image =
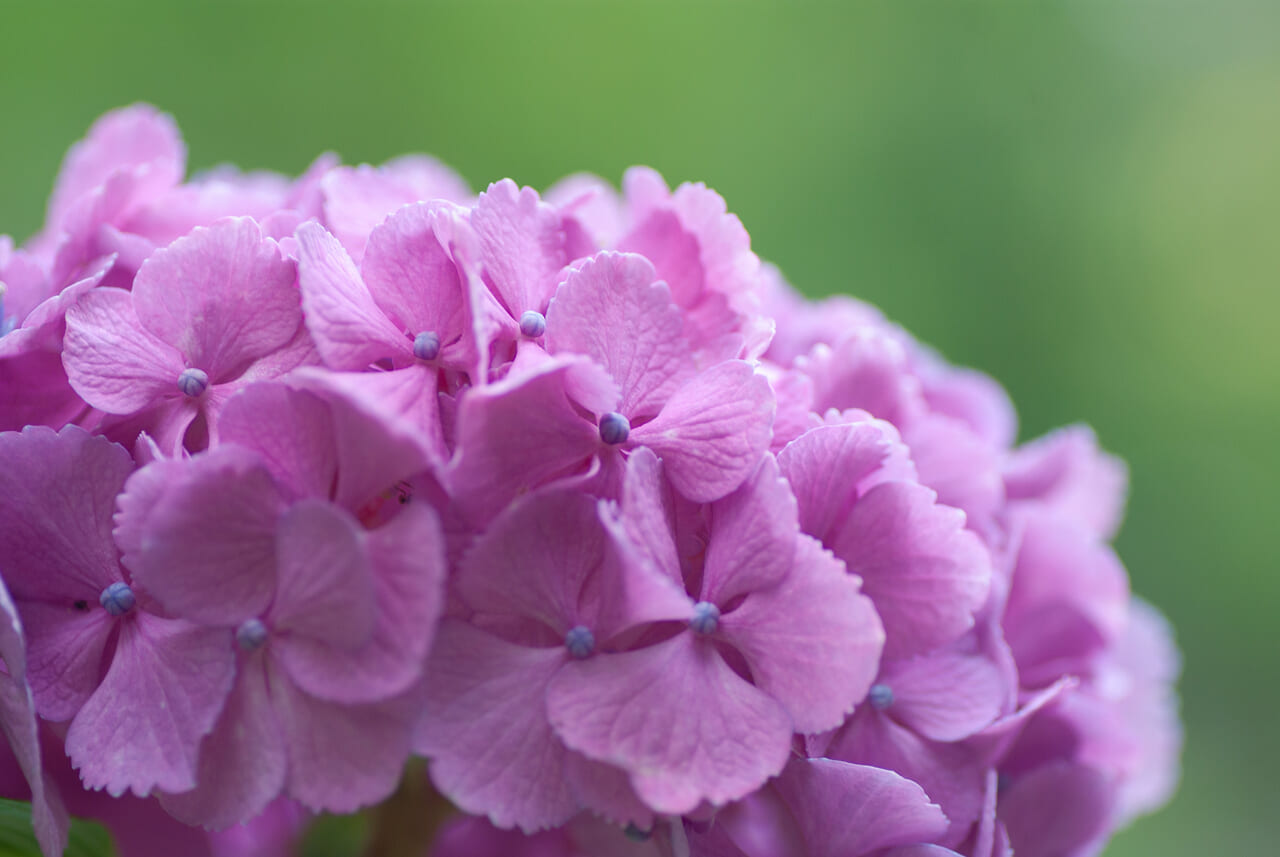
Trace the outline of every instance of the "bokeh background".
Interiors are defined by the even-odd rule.
[[[721,191],[752,233],[754,247],[810,295],[846,291],[871,301],[954,360],[986,370],[1005,382],[1019,407],[1025,439],[1067,422],[1088,421],[1133,470],[1129,517],[1118,544],[1138,591],[1171,615],[1185,653],[1184,710],[1188,733],[1183,786],[1171,808],[1117,837],[1107,856],[1272,854],[1279,838],[1280,660],[1276,633],[1280,566],[1280,4],[1109,2],[1048,3],[558,3],[290,2],[0,3],[0,230],[22,238],[36,229],[61,155],[101,111],[141,99],[173,112],[184,130],[195,169],[226,162],[297,173],[323,148],[354,162],[378,162],[407,151],[430,151],[461,171],[478,188],[505,175],[540,188],[570,171],[592,170],[616,181],[627,164],[649,163],[673,180],[702,180]]]

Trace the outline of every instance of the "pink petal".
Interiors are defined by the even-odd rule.
[[[229,399],[220,416],[220,441],[239,445],[256,453],[277,484],[291,497],[328,497],[337,477],[338,464],[335,450],[333,422],[328,405],[319,397],[295,390],[281,383],[259,382],[248,386]]]
[[[472,350],[470,344],[461,341],[470,331],[469,304],[461,275],[446,243],[454,226],[450,221],[458,215],[437,203],[410,205],[398,210],[371,232],[360,270],[375,302],[394,326],[412,336],[425,331],[435,332],[440,338],[442,355]]]
[[[968,737],[994,722],[999,715],[1008,692],[1006,677],[993,661],[985,657],[953,651],[944,651],[888,664],[881,681],[892,689],[894,700],[888,714],[926,738],[938,741],[955,741]]]
[[[31,791],[31,808],[34,831],[43,854],[48,857],[62,854],[67,842],[68,817],[59,792],[43,769],[35,708],[31,691],[26,682],[26,655],[23,638],[23,629],[10,595],[0,579],[0,655],[4,668],[0,675],[0,727]]]
[[[307,694],[273,671],[268,689],[284,735],[289,764],[286,794],[312,810],[347,813],[383,800],[394,791],[410,751],[410,704],[403,697],[379,704],[350,706],[320,700]]]
[[[257,224],[251,218],[227,218],[209,227],[201,227],[154,253],[139,270],[133,285],[134,307],[143,326],[157,338],[180,350],[190,365],[206,371],[214,384],[236,377],[249,362],[265,356],[287,344],[295,335],[302,319],[294,262],[282,258],[276,243],[263,237]]]
[[[883,471],[891,456],[906,452],[887,432],[884,423],[869,421],[822,426],[809,430],[787,446],[778,456],[778,464],[793,490],[798,504],[800,525],[804,531],[830,544],[858,497],[882,480]]]
[[[252,657],[245,661],[214,730],[201,742],[195,789],[161,795],[160,801],[169,813],[186,823],[219,830],[244,822],[260,813],[284,789],[287,767],[286,749],[280,727],[268,696],[268,682],[262,657]]]
[[[229,444],[190,460],[151,510],[127,506],[145,527],[140,550],[127,552],[122,559],[136,581],[174,613],[205,623],[231,625],[262,613],[270,603],[276,588],[276,522],[283,504],[270,475],[254,453]],[[129,502],[122,498],[121,509]]]
[[[629,444],[648,446],[664,460],[668,476],[675,488],[692,501],[709,502],[728,494],[752,473],[769,445],[770,427],[774,411],[773,395],[766,379],[743,361],[726,361],[700,374],[675,392],[656,418],[632,430]]]
[[[375,620],[375,594],[362,530],[350,515],[333,505],[319,499],[307,498],[288,508],[279,519],[277,530],[277,585],[270,611],[274,630],[320,639],[342,648],[353,649],[361,647],[372,638]]]
[[[721,636],[745,656],[755,685],[785,706],[797,732],[815,733],[837,727],[866,694],[876,674],[885,635],[871,601],[859,593],[859,582],[816,541],[803,536],[797,541],[795,561],[787,578],[776,588],[750,593],[739,607],[724,614],[720,621]]]
[[[97,688],[102,676],[104,652],[115,623],[105,610],[97,609],[97,597],[88,592],[80,601],[93,606],[83,611],[75,608],[70,601],[58,604],[25,601],[22,608],[22,616],[27,636],[27,676],[40,716],[54,722],[63,722],[71,719]]]
[[[362,369],[384,357],[397,356],[407,360],[412,357],[412,341],[408,333],[391,322],[375,302],[354,264],[340,243],[318,223],[301,224],[296,233],[299,246],[298,270],[302,304],[307,326],[326,365],[339,369]]]
[[[807,857],[852,857],[871,854],[886,847],[932,840],[946,830],[948,820],[919,785],[889,770],[826,759],[794,760],[777,780],[775,788],[794,816],[808,846]]]
[[[671,303],[669,289],[655,281],[653,266],[643,257],[630,254],[602,253],[576,266],[557,290],[547,316],[547,346],[552,353],[584,353],[606,369],[623,390],[619,410],[633,419],[656,415],[678,387],[693,373],[691,349],[682,334],[683,321],[680,309]]]
[[[683,586],[683,578],[673,533],[673,499],[665,479],[662,463],[652,451],[642,447],[631,452],[626,461],[621,517],[624,529],[636,549],[641,552],[654,568],[674,583]]]
[[[970,527],[984,533],[1004,504],[1005,500],[1004,483],[1000,476],[998,450],[957,419],[932,414],[914,422],[905,434],[922,483],[937,491],[939,502],[962,509],[968,516]]]
[[[1083,526],[1105,540],[1112,538],[1119,527],[1123,514],[1128,484],[1128,471],[1123,461],[1100,450],[1094,432],[1086,426],[1071,426],[1056,431],[1022,446],[1012,454],[1003,471],[1009,499],[1016,501],[1037,501],[1048,505],[1079,521]]]
[[[314,639],[295,636],[275,649],[279,661],[299,687],[318,697],[339,702],[360,703],[382,700],[407,690],[420,676],[444,601],[443,587],[446,571],[443,536],[435,514],[423,504],[412,504],[378,529],[367,532],[364,537],[374,589],[376,616],[372,639],[359,649],[342,648]]]
[[[111,511],[116,496],[134,465],[128,453],[121,447],[71,425],[57,432],[49,428],[32,426],[20,432],[0,433],[0,547],[6,584],[17,602],[40,601],[70,609],[77,599],[90,599],[94,605],[102,588],[121,578],[111,534]]]
[[[235,678],[235,654],[228,631],[199,627],[182,620],[166,619],[140,612],[132,621],[121,622],[119,643],[105,678],[71,723],[66,740],[67,752],[88,788],[104,788],[115,797],[129,790],[142,797],[154,789],[180,792],[195,786],[196,758],[201,739],[213,729]]]
[[[886,483],[875,486],[856,503],[844,527],[830,546],[864,582],[863,592],[872,598],[887,634],[885,657],[899,657],[927,652],[956,638],[973,625],[973,614],[986,599],[990,583],[990,563],[985,548],[974,534],[964,529],[964,513],[935,503],[935,494],[925,487],[908,483]]]
[[[566,751],[547,723],[544,700],[547,683],[568,657],[562,648],[532,649],[513,645],[458,621],[444,620],[428,663],[426,701],[415,737],[415,749],[431,758],[430,774],[437,788],[464,811],[486,815],[498,827],[518,826],[527,831],[564,824],[578,809],[564,774]]]
[[[683,633],[651,647],[620,654],[603,654],[565,665],[548,685],[547,710],[556,733],[572,750],[630,771],[636,794],[658,813],[689,813],[703,801],[719,804],[744,797],[782,769],[790,752],[791,719],[775,701],[737,676],[709,644]]]
[[[791,571],[798,532],[797,505],[788,485],[780,476],[777,463],[771,455],[766,455],[753,475],[734,492],[716,503],[710,510],[710,530],[700,599],[724,605],[742,595],[779,585]]]
[[[56,352],[34,351],[14,357],[0,359],[0,431],[17,431],[29,425],[46,425],[57,428],[75,419],[88,408],[69,384],[61,354]]]
[[[158,173],[157,180],[164,184],[174,184],[181,181],[185,167],[186,152],[178,129],[172,118],[145,104],[136,104],[106,114],[96,121],[85,138],[71,147],[63,161],[49,207],[49,224],[59,223],[72,203],[100,185],[113,173],[138,165],[149,164]]]
[[[901,337],[881,328],[870,327],[859,330],[832,348],[821,345],[796,364],[813,379],[815,410],[858,408],[897,426],[904,426],[925,410],[919,380],[911,371],[905,346]]]
[[[529,310],[544,312],[558,282],[561,269],[569,262],[560,215],[553,207],[542,202],[532,188],[519,188],[510,178],[490,185],[480,196],[471,214],[471,223],[479,240],[479,262],[483,266],[485,282],[513,319],[518,319],[523,312]]]
[[[597,427],[580,415],[569,395],[578,374],[587,376],[598,385],[608,385],[599,369],[581,357],[561,357],[548,361],[530,374],[513,375],[487,386],[469,388],[460,402],[457,426],[457,450],[446,476],[450,490],[465,516],[480,524],[490,519],[514,497],[587,461],[601,443]]]
[[[1048,857],[1092,853],[1091,844],[1095,844],[1109,829],[1113,810],[1114,788],[1098,770],[1062,762],[1044,766],[1016,781],[1000,798],[998,812],[1007,829],[1010,843],[1020,857]]]
[[[109,413],[130,414],[166,398],[179,398],[178,377],[186,367],[181,352],[151,333],[136,315],[134,295],[118,289],[98,288],[85,295],[66,312],[67,330],[64,342],[63,360],[71,386],[90,404]]]

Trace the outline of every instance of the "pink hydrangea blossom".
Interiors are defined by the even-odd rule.
[[[432,784],[438,807],[409,806],[410,816],[457,813],[434,840],[405,844],[434,857],[1089,857],[1118,827],[1166,802],[1178,780],[1177,653],[1160,613],[1130,595],[1128,576],[1111,544],[1122,519],[1128,472],[1080,425],[1019,446],[1013,404],[990,377],[951,365],[872,308],[848,296],[808,302],[753,253],[748,232],[715,191],[633,167],[617,191],[596,176],[574,175],[542,193],[504,178],[475,195],[448,167],[421,155],[351,168],[324,154],[299,179],[224,169],[185,179],[185,148],[171,118],[140,104],[104,116],[63,161],[43,229],[24,245],[0,238],[0,721],[13,757],[0,760],[0,792],[31,801],[35,831],[47,856],[63,850],[68,809],[109,826],[124,857],[290,854],[315,812],[352,813],[377,804],[376,824]]]

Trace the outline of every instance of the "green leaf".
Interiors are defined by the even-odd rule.
[[[27,802],[0,799],[0,857],[42,857],[39,847],[35,839],[31,819],[31,805]],[[68,845],[63,857],[114,857],[115,853],[111,838],[106,829],[94,822],[72,819]]]

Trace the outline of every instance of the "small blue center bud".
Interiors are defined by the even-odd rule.
[[[720,617],[720,609],[715,605],[706,601],[700,601],[694,607],[693,615],[689,622],[690,629],[699,634],[711,634],[717,630]]]
[[[129,585],[122,582],[115,582],[106,587],[100,595],[99,601],[101,605],[111,616],[121,616],[133,609],[136,605],[136,598]]]
[[[200,397],[207,389],[209,380],[207,373],[197,368],[187,368],[179,375],[177,384],[180,391],[185,395],[192,398]]]
[[[599,423],[600,436],[604,443],[611,445],[619,445],[629,438],[630,426],[629,420],[622,414],[615,412],[610,412],[601,417]]]
[[[252,652],[262,647],[267,640],[268,630],[263,622],[255,617],[242,622],[235,632],[235,637],[238,647],[247,652]]]
[[[546,328],[546,320],[542,313],[530,310],[524,312],[521,317],[519,325],[521,334],[530,338],[536,338],[542,336]]]
[[[628,823],[624,829],[624,835],[629,839],[636,842],[646,842],[652,838],[652,831],[642,829],[633,823]]]
[[[872,706],[877,710],[884,710],[890,707],[894,701],[894,694],[891,688],[885,684],[877,683],[871,687],[868,694],[868,698]]]
[[[423,331],[416,335],[413,342],[413,353],[417,359],[428,361],[434,360],[439,354],[441,346],[439,335],[433,331]]]
[[[577,626],[567,631],[565,639],[565,646],[573,657],[580,660],[588,657],[594,652],[595,642],[592,632],[586,626]]]
[[[17,321],[16,317],[5,317],[4,310],[4,296],[6,289],[3,283],[0,283],[0,338],[11,332],[16,327]]]

